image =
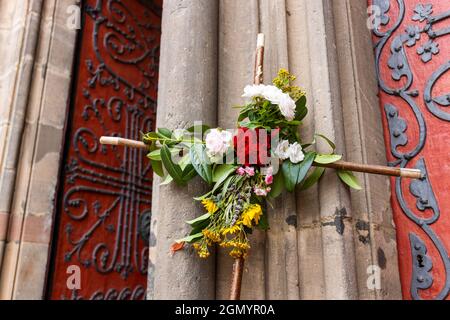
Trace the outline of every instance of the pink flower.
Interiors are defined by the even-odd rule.
[[[265,178],[265,182],[267,185],[271,185],[273,182],[273,175],[267,175]]]
[[[255,186],[254,188],[254,192],[257,196],[261,196],[266,197],[271,190],[271,188],[270,187],[264,188],[263,188],[259,186]]]
[[[252,167],[247,167],[246,166],[245,171],[247,174],[247,175],[251,177],[255,175],[255,169]]]
[[[237,174],[239,174],[240,176],[244,176],[246,174],[246,170],[242,167],[240,167],[236,170]]]
[[[258,188],[260,187],[255,187],[254,189],[254,193],[258,196],[265,196],[263,197],[267,196],[267,192],[266,189]]]

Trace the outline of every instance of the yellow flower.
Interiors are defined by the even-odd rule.
[[[262,214],[262,210],[260,205],[258,204],[250,204],[245,210],[242,215],[242,223],[246,226],[250,228],[252,227],[252,221],[254,221],[256,226],[259,222],[259,220]]]
[[[243,252],[241,250],[237,249],[234,249],[228,254],[232,257],[236,259],[241,257],[243,256]]]
[[[221,237],[220,233],[206,229],[205,228],[202,232],[205,238],[211,240],[213,242],[219,242],[221,241]]]
[[[248,254],[246,250],[242,250],[237,248],[235,248],[228,254],[232,257],[236,259],[237,258],[241,258],[241,257],[245,259],[247,258]]]
[[[219,209],[217,205],[210,199],[205,199],[201,201],[207,211],[207,212],[212,214],[216,212]]]
[[[240,231],[240,229],[241,229],[239,225],[235,224],[234,226],[222,229],[221,231],[222,235],[233,234],[234,234]]]
[[[198,251],[198,253],[199,257],[205,259],[209,257],[210,255],[209,251],[206,249],[205,249]]]

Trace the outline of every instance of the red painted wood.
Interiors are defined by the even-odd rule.
[[[145,299],[147,278],[149,223],[151,204],[152,173],[144,151],[128,148],[99,145],[98,138],[103,135],[115,135],[138,140],[141,132],[153,129],[155,120],[161,17],[161,0],[86,0],[83,9],[84,24],[81,31],[82,37],[78,55],[78,64],[66,140],[66,149],[57,209],[53,258],[49,271],[48,295],[52,299]],[[67,288],[68,266],[79,266],[81,273],[81,289]]]
[[[428,173],[428,177],[440,211],[440,216],[435,223],[430,224],[431,231],[437,236],[448,256],[450,249],[450,198],[447,193],[450,188],[450,121],[439,118],[430,111],[426,104],[424,95],[426,86],[435,72],[449,61],[450,53],[450,34],[438,35],[433,41],[439,45],[439,52],[432,55],[431,61],[425,63],[417,50],[431,39],[426,33],[421,33],[420,38],[407,43],[406,38],[403,46],[412,74],[412,83],[408,91],[417,90],[418,96],[409,96],[417,106],[424,119],[426,127],[426,134],[423,149],[408,162],[407,167],[414,167],[423,157]],[[411,284],[413,284],[417,275],[413,271],[414,263],[423,264],[412,253],[410,235],[415,234],[426,244],[427,256],[431,259],[432,267],[429,273],[433,279],[431,287],[418,290],[420,299],[432,299],[449,297],[446,285],[449,270],[445,269],[445,261],[439,253],[436,244],[419,224],[413,222],[406,214],[405,209],[401,207],[401,196],[396,190],[394,177],[392,183],[392,204],[397,235],[400,274],[404,299],[413,299]],[[386,25],[381,24],[379,31],[383,33],[394,27],[397,21],[401,21],[399,27],[394,31],[381,51],[379,63],[380,79],[387,87],[400,88],[407,82],[407,76],[403,76],[398,82],[392,78],[393,68],[388,65],[392,55],[391,46],[396,37],[407,34],[407,26],[417,26],[422,29],[427,23],[428,19],[414,21],[419,5],[432,4],[432,12],[428,15],[435,17],[445,13],[441,21],[432,25],[432,30],[438,32],[450,27],[450,2],[446,0],[403,0],[379,1],[372,0],[369,4],[380,5],[381,10],[387,2],[391,6],[385,13],[390,20]],[[386,104],[393,104],[399,111],[399,116],[406,121],[407,127],[405,133],[408,141],[406,145],[395,148],[403,153],[413,150],[419,142],[420,130],[417,119],[410,106],[401,95],[389,94],[381,88],[380,92],[381,108],[388,161],[393,162],[397,160],[391,151],[392,136],[389,129],[388,116],[384,109]],[[417,199],[410,189],[410,181],[402,180],[401,188],[407,207],[419,218],[433,217],[433,210],[428,208],[421,212],[417,206]],[[433,99],[450,93],[450,72],[446,72],[435,84],[432,93]],[[450,113],[450,107],[436,104],[440,110]],[[374,34],[373,39],[376,45],[384,37]],[[405,4],[405,16],[401,19],[401,3]]]

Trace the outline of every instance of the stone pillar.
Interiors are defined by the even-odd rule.
[[[373,51],[371,46],[372,42],[370,29],[364,27],[367,21],[367,5],[366,1],[350,0],[333,2],[334,29],[338,56],[339,77],[344,124],[344,130],[347,160],[356,162],[365,163],[386,164],[381,114],[379,107],[378,89]],[[359,299],[402,299],[397,258],[396,232],[393,221],[390,199],[390,184],[389,178],[383,176],[357,174],[364,189],[360,192],[351,191],[350,196],[352,206],[354,241],[355,246],[356,266]],[[371,266],[378,267],[381,272],[381,288],[377,290],[370,290],[367,285],[368,275],[375,270]]]
[[[376,94],[376,80],[370,42],[370,31],[366,27],[366,3],[358,0],[332,1],[305,1],[287,0],[289,49],[289,60],[291,71],[300,76],[300,84],[307,89],[310,113],[302,130],[305,137],[312,137],[313,132],[323,133],[336,141],[339,148],[336,152],[344,154],[347,160],[366,163],[386,164],[380,116]],[[400,298],[394,231],[391,225],[391,215],[389,204],[388,178],[370,175],[358,175],[363,185],[364,191],[350,191],[340,183],[333,171],[324,176],[319,185],[305,192],[297,192],[297,199],[300,290],[300,297],[306,299],[379,299]],[[377,256],[381,253],[389,262],[389,267],[383,262],[381,290],[370,290],[367,286],[368,268],[381,262]],[[327,145],[321,142],[317,145],[318,151],[327,151]]]
[[[267,212],[270,229],[267,233],[266,246],[266,299],[299,299],[299,292],[297,240],[296,223],[296,206],[295,195],[291,193],[285,192],[273,202],[271,206],[267,205]],[[271,84],[272,80],[277,74],[280,68],[289,69],[288,42],[286,5],[285,1],[269,0],[260,0],[261,32],[265,33],[267,43],[265,52],[264,81],[267,84]]]
[[[0,64],[8,67],[0,72],[5,82],[0,85],[0,99],[6,99],[7,103],[1,103],[6,113],[0,116],[1,123],[6,125],[6,135],[1,134],[1,144],[5,148],[0,151],[1,158],[0,197],[0,225],[5,232],[5,250],[0,275],[0,299],[43,299],[51,243],[54,207],[57,184],[69,95],[76,38],[76,29],[68,27],[66,23],[69,16],[68,7],[76,4],[78,0],[56,0],[46,1],[38,0],[16,1],[0,0],[0,23],[7,22],[11,16],[12,29],[7,30],[0,28],[10,45],[1,47]],[[6,214],[7,218],[2,221],[1,216]],[[14,86],[15,90],[7,91]]]
[[[0,266],[2,265],[3,251],[6,239],[10,212],[13,199],[15,181],[19,159],[21,139],[24,128],[28,94],[32,75],[33,63],[39,31],[39,25],[42,1],[9,1],[1,0],[0,5],[0,39],[3,44],[0,49],[0,106],[0,162]]]
[[[216,125],[217,117],[217,40],[218,0],[165,0],[163,7],[161,49],[157,127],[178,128],[186,127],[200,120],[212,126]],[[191,248],[171,255],[170,247],[177,238],[184,237],[189,231],[189,226],[183,222],[203,214],[204,209],[196,202],[192,198],[206,192],[205,184],[198,178],[185,187],[179,187],[174,184],[159,187],[159,178],[154,182],[154,189],[158,189],[153,195],[153,209],[152,228],[153,238],[151,260],[148,295],[152,299],[215,299],[215,260],[214,255],[205,260],[199,259]]]
[[[348,160],[366,163],[385,164],[381,123],[376,94],[377,90],[369,31],[366,27],[367,16],[365,3],[357,0],[338,1],[274,0],[248,1],[244,4],[229,0],[220,2],[219,39],[219,125],[225,128],[234,127],[237,111],[229,107],[241,101],[242,88],[251,81],[255,35],[262,31],[266,37],[265,60],[265,83],[269,83],[280,67],[287,68],[298,77],[297,83],[307,90],[310,112],[301,130],[305,141],[312,140],[314,132],[326,134],[339,144],[338,152],[346,155]],[[395,245],[389,202],[388,178],[379,176],[359,175],[365,191],[352,192],[341,183],[333,171],[329,170],[318,185],[304,192],[282,195],[268,212],[271,229],[266,233],[257,232],[251,237],[252,249],[245,266],[242,293],[242,299],[363,299],[372,298],[383,299],[400,297]],[[228,298],[231,261],[220,249],[217,260],[217,298]],[[388,258],[389,266],[382,263],[382,289],[374,291],[367,288],[368,268],[379,263],[380,256]],[[328,152],[328,146],[319,140],[317,147],[320,152]]]
[[[241,97],[245,85],[252,83],[257,35],[259,31],[259,12],[257,0],[242,1],[238,0],[220,0],[219,35],[219,92],[218,123],[220,127],[228,129],[236,129],[239,110],[231,107],[244,101]],[[241,299],[265,299],[265,233],[256,229],[251,238],[252,249],[250,255],[245,264],[241,294]],[[217,299],[229,299],[231,275],[233,259],[229,256],[226,250],[219,248],[217,256]]]

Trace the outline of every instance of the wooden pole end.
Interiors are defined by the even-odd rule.
[[[263,33],[259,33],[257,36],[257,48],[264,47],[265,45],[265,35]]]
[[[420,169],[402,168],[400,168],[400,176],[405,178],[420,179],[424,178],[424,175]]]
[[[119,139],[118,137],[102,136],[99,140],[101,144],[108,145],[119,145]]]

